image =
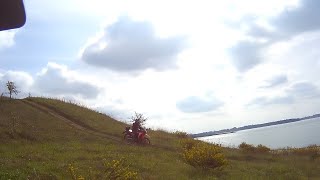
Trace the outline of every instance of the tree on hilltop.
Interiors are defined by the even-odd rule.
[[[12,97],[13,92],[16,96],[19,92],[20,91],[18,91],[16,86],[15,86],[14,82],[8,81],[6,84],[7,87],[9,92],[10,98],[11,100]]]

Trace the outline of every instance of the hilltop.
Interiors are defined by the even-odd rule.
[[[105,172],[106,162],[115,162],[120,159],[133,171],[138,173],[139,179],[258,179],[273,179],[277,177],[288,178],[294,177],[311,178],[319,177],[320,167],[317,159],[310,161],[308,156],[285,155],[280,151],[264,154],[245,154],[237,148],[223,148],[223,152],[228,160],[228,165],[223,169],[213,171],[195,168],[187,163],[182,155],[180,140],[184,139],[183,133],[171,133],[160,130],[149,130],[148,133],[151,137],[152,146],[128,145],[122,141],[122,132],[127,125],[106,115],[78,105],[54,99],[44,98],[9,99],[1,97],[0,102],[0,179],[76,179],[81,176],[73,177],[71,171],[83,176],[87,179],[104,179],[101,173]]]

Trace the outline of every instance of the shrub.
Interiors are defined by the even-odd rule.
[[[127,179],[133,180],[134,179],[138,179],[138,173],[134,171],[130,170],[129,166],[124,164],[126,163],[125,162],[123,158],[119,160],[114,160],[111,162],[105,162],[104,165],[106,171],[105,178],[108,179],[118,180]]]
[[[186,143],[183,147],[183,156],[187,163],[194,167],[198,168],[207,169],[213,169],[220,168],[226,165],[227,161],[223,153],[222,152],[222,147],[218,145],[214,144],[210,144],[193,140],[191,139],[184,142]]]
[[[242,142],[239,146],[239,148],[242,152],[247,153],[266,153],[270,152],[270,148],[269,148],[265,146],[260,144],[257,146],[256,147],[250,144],[248,144],[244,142]]]
[[[185,132],[179,131],[175,131],[174,134],[179,138],[188,138],[189,137],[187,133]]]
[[[193,138],[186,138],[188,139],[184,139],[180,141],[181,144],[183,149],[185,150],[189,150],[195,146],[199,143],[200,143],[200,141],[192,139]]]
[[[84,180],[84,177],[82,175],[78,175],[76,172],[76,168],[71,164],[69,164],[68,169],[71,176],[72,180]]]
[[[315,145],[311,145],[306,147],[300,148],[296,148],[288,147],[283,149],[279,149],[275,151],[276,153],[284,155],[295,155],[304,156],[308,156],[313,160],[318,159],[316,158],[320,157],[320,146]]]
[[[270,152],[270,148],[267,147],[263,145],[260,144],[255,148],[256,152],[261,153],[266,153]]]
[[[119,160],[114,160],[110,162],[105,161],[103,164],[105,169],[98,174],[97,173],[97,177],[101,177],[98,179],[103,179],[122,180],[133,180],[138,179],[138,173],[134,171],[130,170],[130,169],[129,165],[126,165],[124,160],[123,158]],[[77,168],[76,168],[72,165],[70,163],[68,169],[72,180],[76,180],[95,179],[93,178],[92,177],[92,173],[90,168],[89,170],[89,172],[86,179],[85,176],[80,175],[76,172]]]
[[[316,145],[312,145],[308,146],[304,148],[292,148],[294,154],[301,155],[314,155],[320,152],[320,148]]]
[[[320,147],[316,145],[312,145],[302,148],[291,148],[293,154],[295,154],[305,156],[309,156],[311,160],[315,160],[320,157]]]
[[[251,153],[255,151],[255,147],[252,145],[248,144],[244,142],[243,142],[239,145],[239,149],[244,152],[247,153]]]

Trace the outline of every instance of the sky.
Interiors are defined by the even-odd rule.
[[[0,32],[0,92],[5,92],[5,83],[12,80],[21,92],[17,98],[22,98],[30,95],[51,97],[70,100],[87,106],[126,122],[135,112],[142,113],[148,118],[147,127],[172,131],[176,130],[194,133],[223,129],[290,118],[307,116],[319,113],[320,101],[320,81],[318,77],[320,70],[320,21],[318,17],[320,10],[320,1],[308,0],[273,0],[267,1],[241,0],[212,1],[208,0],[194,1],[108,0],[72,0],[66,1],[24,0],[27,17],[26,25],[21,28]]]

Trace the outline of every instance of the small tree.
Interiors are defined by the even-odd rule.
[[[20,91],[18,91],[16,86],[15,86],[14,82],[8,81],[6,84],[9,92],[10,98],[11,100],[12,97],[13,92],[16,96],[19,92]]]

